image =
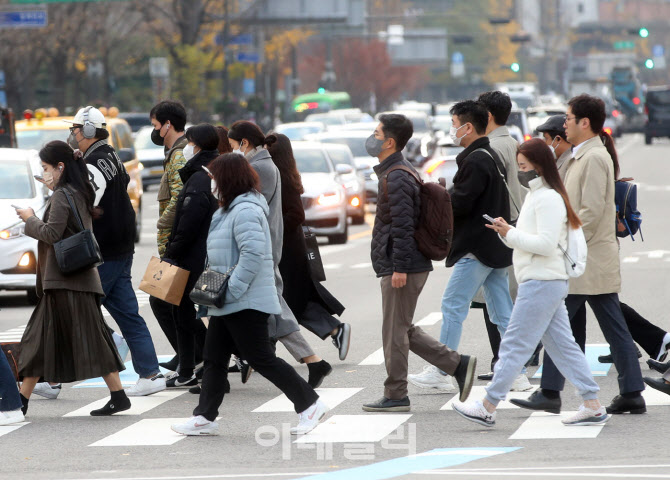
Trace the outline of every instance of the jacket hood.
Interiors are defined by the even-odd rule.
[[[180,169],[179,173],[183,183],[186,183],[191,176],[195,173],[202,170],[202,166],[206,166],[208,164],[219,155],[218,150],[209,150],[207,151],[200,151],[192,158],[187,162],[185,166]]]
[[[256,191],[251,191],[244,194],[237,196],[231,203],[226,211],[228,212],[236,206],[242,204],[247,203],[251,203],[260,206],[267,217],[269,214],[269,208],[267,203],[263,195]]]

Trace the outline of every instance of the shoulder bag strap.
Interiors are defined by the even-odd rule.
[[[520,213],[520,209],[515,202],[511,193],[507,182],[505,176],[500,169],[498,163],[492,155],[486,149],[482,148],[478,148],[471,153],[479,151],[486,153],[493,161],[496,168],[506,188],[511,202],[514,206],[517,211],[517,214]]]
[[[408,167],[403,165],[398,165],[400,166],[395,166],[388,170],[383,176],[383,187],[385,196],[388,196],[388,191],[387,178],[390,173],[397,170],[401,170],[406,172],[416,179],[419,184],[423,183],[419,177],[417,173]]]
[[[70,206],[74,214],[81,231],[85,230],[83,223],[71,193],[67,188],[63,187],[63,191]]]

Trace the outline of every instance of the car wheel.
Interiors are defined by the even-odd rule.
[[[645,136],[645,144],[647,145],[651,145],[652,143],[653,137],[649,136]]]
[[[140,242],[141,234],[141,225],[142,207],[142,203],[140,199],[139,209],[138,207],[138,213],[136,214],[135,225],[135,237],[134,241],[135,243],[139,243]]]
[[[360,215],[356,215],[351,217],[352,222],[352,225],[361,225],[365,223],[365,215],[364,213]]]
[[[37,294],[36,289],[32,288],[34,289],[28,289],[26,293],[27,293],[28,300],[30,304],[35,305],[39,302],[39,298]]]
[[[343,233],[328,236],[329,243],[332,244],[344,244],[347,242],[348,238],[348,226],[345,222],[345,228]]]

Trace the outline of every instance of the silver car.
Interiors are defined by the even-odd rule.
[[[304,226],[309,226],[316,235],[328,237],[329,243],[338,244],[346,243],[348,238],[348,224],[346,191],[341,176],[353,173],[353,169],[347,165],[334,166],[324,146],[320,143],[295,141],[291,143],[298,170],[301,175],[303,186],[305,191],[302,195],[302,201],[305,214]]]
[[[36,284],[37,250],[37,240],[25,235],[25,223],[18,218],[12,205],[26,208],[31,207],[40,219],[44,211],[49,192],[44,185],[34,179],[33,175],[41,175],[42,170],[36,150],[29,150],[2,148],[0,152],[0,248],[2,252],[0,256],[0,290],[26,290],[30,303],[37,303]]]
[[[286,135],[291,141],[298,140],[305,140],[306,135],[322,132],[326,130],[325,124],[321,122],[291,122],[287,123],[279,124],[274,128],[274,132]]]
[[[347,165],[351,167],[352,172],[348,174],[344,174],[340,175],[347,193],[347,212],[354,225],[359,225],[365,223],[365,206],[366,198],[365,177],[362,171],[357,171],[355,161],[351,150],[347,145],[332,143],[323,143],[333,164],[334,164],[337,171],[338,165]]]

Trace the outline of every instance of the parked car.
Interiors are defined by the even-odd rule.
[[[3,252],[0,256],[0,290],[27,291],[29,302],[36,304],[38,300],[36,292],[37,240],[25,235],[25,223],[18,218],[12,205],[23,207],[31,207],[39,217],[43,215],[49,191],[43,184],[34,179],[33,175],[41,175],[42,170],[37,151],[11,148],[1,148],[0,153],[0,248]]]
[[[646,96],[645,112],[647,115],[647,119],[644,130],[645,134],[645,144],[650,145],[655,137],[670,137],[670,86],[660,86],[658,87],[649,87]]]
[[[367,203],[376,203],[378,183],[376,174],[374,173],[373,166],[379,163],[377,158],[369,156],[365,148],[365,140],[373,133],[374,127],[367,130],[330,130],[326,132],[309,136],[309,140],[318,142],[327,143],[343,144],[349,147],[354,157],[357,171],[363,174],[365,185],[365,198]]]
[[[357,171],[357,166],[350,148],[346,144],[328,143],[324,142],[323,144],[332,162],[337,170],[339,165],[347,165],[352,169],[351,173],[345,174],[341,174],[340,177],[346,190],[347,200],[347,212],[354,225],[359,225],[365,223],[365,189],[365,177],[362,171]]]
[[[552,105],[543,105],[535,107],[531,107],[526,110],[529,127],[533,135],[537,136],[537,127],[543,124],[549,117],[557,115],[565,115],[567,111],[567,105],[558,105],[554,104]]]
[[[291,141],[298,140],[305,140],[306,135],[322,132],[326,130],[326,125],[321,122],[289,122],[291,123],[278,124],[272,131],[286,135]]]
[[[422,168],[419,173],[423,180],[427,182],[437,182],[440,178],[444,178],[447,190],[453,187],[453,179],[458,169],[456,161],[456,155],[448,155],[446,156],[437,156],[427,162]]]
[[[302,196],[302,201],[305,212],[305,220],[304,225],[310,227],[316,235],[328,237],[329,243],[336,244],[346,243],[348,238],[348,226],[346,193],[341,176],[353,173],[353,168],[342,164],[336,168],[328,155],[324,145],[314,142],[303,142],[297,141],[291,143],[298,170],[301,175],[303,186],[305,191]]]
[[[133,136],[143,127],[151,125],[150,119],[149,112],[140,113],[136,112],[122,112],[118,114],[118,117],[127,121],[131,129]]]

